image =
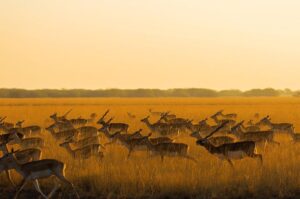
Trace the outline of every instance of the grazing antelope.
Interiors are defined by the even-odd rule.
[[[45,198],[51,198],[57,189],[58,187],[57,185],[53,188],[49,195],[47,196],[41,191],[38,179],[45,178],[49,177],[54,175],[63,182],[72,187],[73,190],[77,198],[80,198],[74,187],[72,183],[67,180],[64,173],[65,167],[64,163],[57,160],[51,159],[47,159],[34,161],[22,164],[17,161],[15,157],[15,153],[13,151],[4,155],[0,160],[0,172],[10,169],[15,169],[18,173],[22,175],[23,179],[20,187],[15,194],[14,199],[16,199],[22,190],[28,182],[32,181],[37,191]]]
[[[104,119],[105,117],[109,112],[109,110],[107,110],[102,117],[98,120],[97,124],[101,124],[103,126],[108,126],[109,131],[112,132],[117,132],[119,131],[127,133],[128,131],[129,125],[124,123],[112,123],[110,122],[114,119],[112,118],[108,121],[106,123]]]
[[[272,131],[250,131],[244,132],[241,127],[244,121],[242,121],[236,125],[232,128],[230,133],[234,134],[240,141],[253,141],[257,143],[259,142],[265,144],[270,143],[278,145],[280,145],[281,144],[275,141],[274,140],[274,132]]]
[[[271,122],[271,118],[268,116],[267,116],[263,118],[256,124],[259,126],[264,126],[262,125],[268,126],[272,130],[277,133],[284,133],[289,135],[292,136],[294,132],[294,128],[293,124],[289,123],[273,123]]]
[[[49,131],[54,139],[60,142],[60,141],[64,141],[66,138],[73,137],[73,136],[77,137],[78,133],[79,132],[75,129],[66,130],[57,132],[54,131],[54,128],[48,127],[47,126],[46,130]]]
[[[225,160],[231,165],[232,169],[234,167],[232,161],[232,159],[241,159],[246,157],[255,158],[259,159],[262,164],[262,155],[255,152],[255,142],[253,141],[245,141],[232,143],[224,144],[219,146],[215,146],[209,142],[208,138],[210,137],[220,129],[224,127],[226,124],[226,122],[220,125],[220,126],[207,136],[204,138],[197,140],[196,144],[201,146],[205,148],[211,154],[216,156],[222,160]]]
[[[67,141],[62,143],[61,142],[60,146],[66,149],[69,154],[75,159],[87,159],[91,157],[92,156],[94,156],[100,159],[101,159],[104,157],[103,152],[100,151],[101,146],[103,149],[104,147],[100,144],[94,144],[86,145],[85,147],[73,150],[72,149],[70,145],[70,142],[72,141]]]

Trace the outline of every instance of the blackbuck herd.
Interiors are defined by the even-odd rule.
[[[234,169],[232,160],[248,157],[256,159],[262,164],[263,160],[262,155],[257,153],[256,149],[260,144],[264,150],[266,145],[281,145],[274,139],[276,134],[284,134],[290,136],[294,142],[300,142],[300,134],[295,134],[293,124],[287,123],[273,123],[268,115],[259,120],[259,113],[254,114],[254,118],[257,122],[251,120],[246,123],[243,121],[237,121],[237,114],[224,114],[222,110],[217,112],[211,116],[196,123],[189,119],[176,117],[176,115],[169,112],[158,112],[150,109],[148,116],[140,120],[149,130],[149,134],[145,136],[140,129],[132,133],[128,132],[129,125],[125,123],[117,123],[113,122],[113,117],[108,119],[109,109],[96,121],[97,115],[94,113],[87,119],[81,117],[68,119],[68,115],[71,110],[63,115],[59,116],[55,113],[49,116],[53,122],[50,126],[45,128],[54,139],[58,145],[66,150],[73,159],[87,159],[94,157],[100,162],[105,155],[105,149],[108,145],[117,144],[121,145],[128,149],[128,159],[134,151],[146,151],[149,157],[159,156],[163,162],[166,156],[185,158],[197,163],[197,160],[189,155],[189,146],[184,143],[175,142],[174,137],[178,137],[179,134],[188,135],[197,139],[196,144],[206,149],[208,153],[228,162]],[[17,198],[19,193],[29,181],[33,182],[36,189],[44,198],[48,198],[52,197],[61,184],[56,182],[55,186],[48,195],[44,194],[40,188],[38,179],[52,176],[56,176],[59,180],[72,188],[76,197],[80,198],[72,183],[66,179],[64,172],[66,164],[62,162],[54,159],[42,159],[42,151],[45,146],[47,141],[42,138],[44,131],[42,127],[36,125],[30,126],[23,126],[24,121],[19,121],[15,123],[10,123],[6,121],[6,117],[1,117],[0,122],[0,149],[3,155],[0,159],[0,171],[5,171],[9,181],[15,186],[10,174],[10,170],[14,170],[21,174],[23,180],[18,188],[14,198]],[[127,116],[132,120],[136,120],[137,116],[132,113],[127,112]],[[17,145],[18,150],[8,149],[8,145]],[[213,126],[208,123],[209,118],[214,124]],[[157,121],[153,122],[154,117]],[[151,115],[152,123],[150,120]]]

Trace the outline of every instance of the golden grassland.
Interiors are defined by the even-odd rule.
[[[195,139],[189,137],[187,133],[176,138],[176,142],[188,143],[190,147],[190,155],[197,159],[198,163],[196,164],[188,160],[177,158],[167,158],[162,163],[159,157],[149,158],[145,152],[137,152],[132,155],[131,159],[127,160],[127,149],[117,145],[108,146],[104,152],[106,157],[100,163],[93,159],[84,161],[73,160],[65,150],[59,147],[47,131],[43,131],[43,136],[46,140],[46,147],[43,151],[43,158],[54,158],[67,163],[66,177],[73,182],[83,198],[158,198],[168,197],[173,198],[238,198],[243,197],[254,198],[275,198],[296,197],[300,195],[300,156],[299,147],[290,143],[290,138],[280,136],[276,137],[282,144],[278,147],[268,146],[263,154],[264,162],[262,167],[253,159],[246,159],[234,162],[236,170],[232,170],[226,162],[222,162],[208,153],[205,149],[195,145]],[[111,110],[109,115],[115,117],[114,121],[130,123],[130,133],[142,127],[145,135],[149,133],[148,128],[139,120],[149,114],[148,109],[151,108],[155,111],[170,111],[178,116],[192,119],[196,122],[207,117],[220,109],[230,112],[238,113],[239,120],[253,119],[253,115],[257,112],[262,116],[269,114],[274,122],[290,122],[294,124],[296,129],[300,131],[300,98],[280,97],[276,98],[124,98],[90,98],[36,99],[0,99],[0,116],[7,116],[7,121],[15,121],[25,119],[25,125],[37,124],[45,127],[52,123],[48,116],[54,112],[61,114],[72,108],[69,117],[88,117],[93,112],[101,115],[107,108]],[[10,185],[2,172],[0,184],[2,190],[9,189]],[[55,198],[72,198],[65,186]],[[42,189],[48,189],[54,184],[54,179],[42,180]],[[13,172],[13,180],[19,183],[21,178],[17,173]],[[128,118],[127,112],[137,115],[136,119]],[[34,186],[28,185],[25,190],[32,190]],[[155,122],[157,118],[153,116],[149,119]],[[108,142],[103,138],[103,143]]]

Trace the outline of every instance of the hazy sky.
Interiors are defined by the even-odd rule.
[[[232,88],[245,89],[260,87],[266,87],[300,89],[300,0],[294,0],[109,0],[52,0],[48,1],[40,0],[26,0],[20,1],[2,0],[0,4],[0,87],[35,88],[151,88],[197,87],[219,89],[228,89]]]

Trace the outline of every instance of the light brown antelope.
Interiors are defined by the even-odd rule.
[[[229,136],[224,136],[226,135],[222,136],[210,137],[208,140],[209,142],[216,146],[219,146],[223,144],[232,143],[236,140],[235,139]],[[199,131],[196,131],[192,133],[191,132],[190,136],[196,138],[197,140],[202,139],[202,138]]]
[[[220,112],[219,110],[219,115],[223,117],[225,119],[236,119],[237,118],[237,114],[236,113],[224,114],[222,109]]]
[[[93,137],[88,137],[83,139],[77,140],[74,139],[74,137],[68,138],[66,139],[69,140],[70,140],[70,144],[72,148],[82,148],[88,145],[95,144],[100,144],[100,140],[99,136],[91,136]]]
[[[220,114],[218,111],[217,113],[211,116],[211,117],[215,122],[217,125],[220,125],[224,123],[225,121],[227,125],[225,126],[228,127],[235,125],[236,121],[231,119],[218,119],[218,115]]]
[[[7,117],[6,116],[0,119],[0,125],[1,123],[0,128],[1,130],[2,126],[6,127],[7,129],[14,128],[14,124],[9,122],[5,122],[5,120]]]
[[[245,141],[232,143],[224,144],[219,146],[215,146],[211,143],[209,142],[208,138],[212,136],[212,135],[227,124],[223,123],[209,135],[202,139],[197,140],[196,144],[201,146],[205,148],[211,154],[216,156],[222,160],[226,160],[231,166],[233,169],[233,165],[232,160],[235,159],[242,159],[246,157],[254,158],[259,159],[262,164],[262,155],[256,153],[255,150],[255,142],[253,141]]]
[[[294,132],[294,128],[293,124],[289,123],[273,123],[271,122],[271,118],[268,116],[267,116],[263,118],[256,124],[259,126],[267,126],[276,133],[282,133],[287,134],[291,136]]]
[[[121,134],[121,132],[117,132],[113,134],[110,134],[107,128],[108,127],[103,127],[99,130],[104,133],[104,134],[107,138],[110,141],[104,145],[108,145],[113,144],[115,143],[123,145],[123,142],[121,141],[126,141],[132,139],[138,138],[142,138],[143,136],[141,134],[142,129],[140,129],[137,131],[133,133],[129,134]],[[118,140],[120,141],[122,142],[118,142]]]
[[[20,128],[20,133],[21,131],[23,135],[24,134],[27,138],[27,136],[37,135],[40,135],[41,133],[41,127],[36,125],[26,126],[27,127],[22,127],[22,125],[24,122],[24,120],[20,121],[19,120],[16,124],[16,127]]]
[[[178,129],[173,128],[172,125],[164,123],[155,123],[151,124],[149,121],[149,117],[151,116],[147,116],[147,117],[141,120],[141,122],[145,123],[147,127],[148,127],[151,132],[156,132],[162,135],[178,134],[176,133],[178,133]]]
[[[154,116],[160,116],[164,113],[162,112],[154,111],[151,109],[149,109],[150,114]]]
[[[248,131],[244,132],[241,127],[244,121],[241,121],[241,122],[237,124],[233,127],[232,128],[230,133],[234,134],[240,141],[253,141],[257,143],[262,143],[266,144],[269,143],[279,145],[281,144],[277,142],[274,139],[274,132],[272,131]]]
[[[132,119],[135,119],[137,117],[135,115],[129,112],[127,112],[128,117]]]
[[[189,122],[189,120],[188,119],[180,118],[173,118],[169,119],[168,116],[170,115],[169,112],[165,112],[167,113],[162,114],[159,121],[163,121],[170,124],[188,124]]]
[[[107,110],[102,117],[98,120],[97,124],[101,124],[103,126],[108,126],[109,131],[113,133],[113,132],[117,132],[119,131],[127,133],[128,131],[129,125],[124,123],[112,123],[110,122],[114,119],[112,118],[108,121],[106,123],[104,119],[105,117],[109,112],[109,110]]]
[[[78,132],[76,129],[65,130],[63,131],[55,132],[54,128],[48,127],[47,126],[46,130],[49,131],[54,139],[60,142],[63,141],[68,138],[71,137],[75,136],[75,138],[77,138]]]
[[[54,114],[50,115],[50,118],[54,120],[56,122],[65,122],[68,120],[66,118],[68,114],[73,110],[71,108],[70,110],[65,113],[65,114],[61,116],[57,116],[57,113],[52,113]]]
[[[96,127],[90,126],[82,126],[84,127],[80,127],[76,129],[78,131],[78,135],[77,136],[82,139],[85,138],[96,136],[98,135],[98,131]]]
[[[168,137],[157,137],[155,138],[149,138],[149,140],[152,144],[156,145],[154,144],[166,143],[170,143],[174,142],[174,140]]]
[[[93,156],[97,158],[102,159],[104,155],[103,156],[103,152],[99,149],[104,146],[100,145],[102,144],[93,144],[85,146],[85,147],[73,150],[70,145],[70,141],[67,141],[62,143],[61,142],[60,146],[66,149],[67,152],[75,159],[87,159]]]
[[[242,128],[246,131],[260,131],[260,127],[257,125],[253,123],[253,120],[249,120],[247,123],[247,126],[241,125]]]
[[[38,179],[45,178],[49,177],[54,175],[63,182],[72,187],[73,190],[77,198],[80,198],[74,187],[72,183],[67,180],[64,173],[65,167],[64,163],[57,160],[51,159],[47,159],[29,162],[30,163],[21,164],[15,159],[14,152],[10,153],[6,153],[0,160],[0,172],[4,171],[8,169],[15,169],[18,173],[22,175],[23,179],[20,187],[15,194],[14,199],[16,199],[22,190],[28,182],[32,181],[37,191],[45,198],[51,198],[58,187],[57,183],[48,196],[45,195],[41,190],[39,184]]]
[[[156,156],[156,155],[160,156],[162,161],[163,161],[165,156],[174,157],[179,157],[184,158],[197,162],[194,158],[188,155],[189,146],[187,144],[181,143],[165,143],[153,144],[149,139],[145,139],[149,151],[152,156]]]
[[[88,120],[80,117],[79,118],[71,119],[69,121],[72,125],[76,127],[80,127],[85,126],[88,122]]]
[[[15,143],[19,145],[21,149],[34,148],[41,148],[45,147],[45,141],[41,138],[37,137],[34,137],[30,138],[25,138],[17,140]]]

